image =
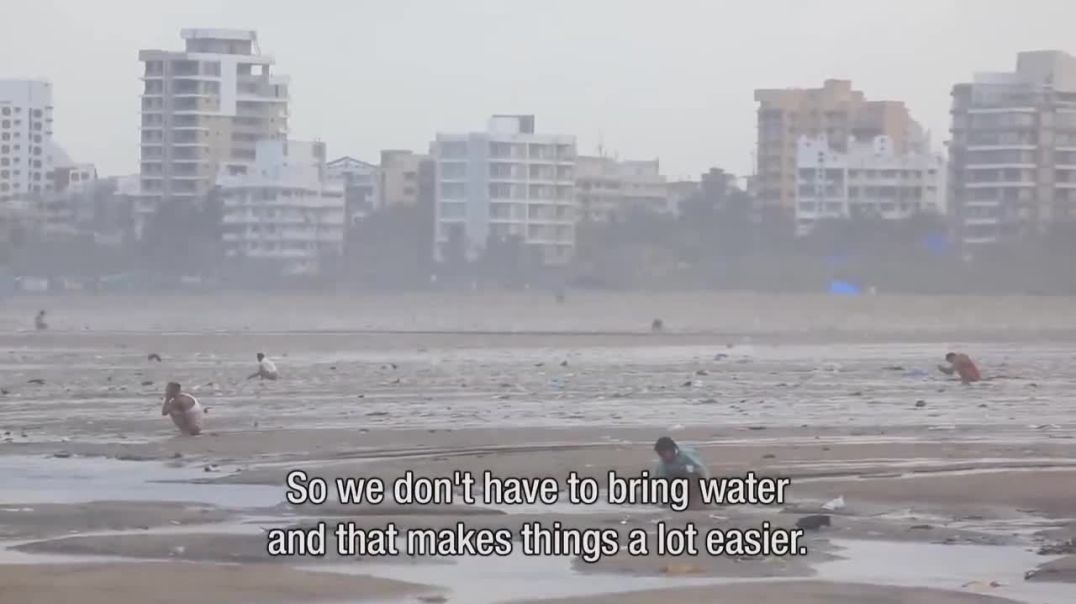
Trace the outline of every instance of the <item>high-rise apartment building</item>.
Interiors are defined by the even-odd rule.
[[[661,173],[658,160],[630,160],[620,161],[610,156],[577,156],[575,168],[576,194],[581,219],[597,222],[607,222],[615,216],[622,216],[635,212],[668,213],[674,211],[670,204],[666,179]]]
[[[826,80],[821,88],[807,89],[761,89],[754,92],[758,105],[757,174],[755,183],[759,208],[765,211],[781,210],[789,213],[795,209],[798,142],[803,135],[812,138],[826,136],[836,152],[844,152],[849,140],[869,141],[878,136],[888,136],[898,153],[923,147],[924,141],[922,128],[910,116],[905,104],[895,101],[868,101],[862,91],[852,89],[851,82],[843,80]]]
[[[288,79],[271,73],[274,58],[260,53],[255,31],[184,28],[181,33],[186,45],[184,51],[144,50],[138,55],[144,65],[141,140],[141,214],[151,212],[164,200],[192,201],[205,195],[213,186],[219,173],[234,175],[245,173],[254,162],[257,142],[267,139],[284,140],[287,131]]]
[[[27,194],[46,193],[49,189],[49,178],[52,168],[49,156],[52,134],[52,85],[44,81],[18,80],[0,80],[0,202]]]
[[[490,238],[520,241],[546,265],[563,265],[573,256],[577,215],[574,173],[576,145],[574,136],[535,133],[533,115],[493,116],[484,132],[456,134],[438,134],[431,148],[435,163],[435,260],[442,261],[460,254],[472,260],[481,254]]]
[[[950,159],[950,200],[962,241],[966,245],[988,244],[1046,230],[1055,220],[1076,220],[1076,57],[1060,51],[1019,52],[1015,72],[975,74],[972,82],[956,84],[953,89]]]
[[[917,151],[898,152],[889,137],[879,136],[870,141],[849,140],[844,146],[844,151],[833,151],[834,146],[824,135],[816,138],[802,137],[798,146],[798,168],[795,212],[797,235],[807,234],[821,219],[846,219],[856,216],[890,219],[903,219],[918,213],[941,214],[945,212],[945,162],[940,155]]]

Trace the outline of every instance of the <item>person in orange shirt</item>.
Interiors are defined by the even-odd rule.
[[[949,352],[945,358],[949,365],[939,365],[939,370],[948,375],[958,374],[963,384],[968,384],[979,381],[982,379],[978,368],[968,355],[961,353]]]

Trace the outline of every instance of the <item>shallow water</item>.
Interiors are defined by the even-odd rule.
[[[94,501],[158,501],[189,502],[237,508],[271,507],[283,501],[283,491],[278,487],[262,485],[203,484],[182,482],[208,476],[200,467],[169,467],[161,463],[145,461],[121,461],[104,458],[70,458],[64,459],[9,455],[0,457],[0,505],[7,507],[18,504],[18,508],[32,514],[32,503],[78,503]]]

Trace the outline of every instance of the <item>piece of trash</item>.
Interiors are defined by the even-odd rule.
[[[661,570],[665,575],[676,576],[690,575],[700,573],[702,569],[698,565],[686,562],[678,562],[676,563],[671,563],[661,568]]]
[[[704,376],[709,375],[707,371],[703,369],[700,369],[695,372],[695,375],[700,376]]]
[[[151,386],[153,385],[153,381],[149,380],[147,380],[141,382],[141,386]]]
[[[717,361],[724,360],[729,358],[729,355],[725,353],[718,353],[714,356],[714,360]]]
[[[926,406],[926,401],[921,399],[916,401],[915,406],[917,408],[922,408]]]
[[[38,385],[44,385],[46,380],[38,378],[33,378],[35,379],[31,379],[26,383]]]
[[[219,467],[214,464],[207,464],[203,469],[204,472],[213,472],[217,470],[218,468]]]
[[[689,380],[687,380],[680,385],[683,387],[690,387],[693,385],[693,381]]]
[[[796,522],[796,527],[805,530],[819,530],[823,527],[831,526],[831,519],[829,515],[810,515],[799,518]]]
[[[917,525],[913,525],[909,527],[909,530],[932,530],[934,526],[927,524],[919,524]]]
[[[659,318],[654,318],[651,324],[651,332],[661,332],[664,328],[664,324],[663,320]]]
[[[762,455],[762,459],[775,459],[776,457],[776,455],[769,453]]]
[[[163,361],[160,355],[156,353],[151,353],[147,355],[147,360],[150,361],[154,361],[159,363]]]
[[[1073,538],[1066,541],[1044,545],[1036,552],[1040,555],[1063,555],[1076,554],[1076,538]]]
[[[53,457],[56,458],[64,459],[72,457],[72,453],[68,451],[59,451],[54,454]]]
[[[707,398],[709,399],[704,399],[699,401],[698,404],[716,404],[717,402],[716,400],[712,398]]]
[[[905,371],[905,367],[897,365],[891,365],[893,366],[889,366],[883,367],[883,370],[890,371]]]
[[[822,509],[829,511],[836,511],[845,508],[845,501],[843,495],[829,501],[822,505]]]
[[[568,366],[568,362],[567,360],[563,360],[560,364],[561,367],[566,367]]]
[[[448,598],[443,595],[437,594],[433,595],[420,596],[416,599],[427,604],[443,604],[448,602]]]
[[[1003,585],[996,581],[972,581],[962,585],[962,588],[969,589],[992,589],[997,588]]]
[[[369,412],[365,414],[368,417],[373,417],[388,416],[389,414],[388,412],[382,411],[372,411],[374,412]]]

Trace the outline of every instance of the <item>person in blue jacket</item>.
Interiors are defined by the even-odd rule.
[[[660,478],[670,479],[685,478],[689,479],[689,508],[703,507],[698,480],[709,478],[708,470],[695,451],[689,448],[680,446],[671,438],[666,435],[657,440],[654,449],[660,459],[655,470],[655,475]]]

